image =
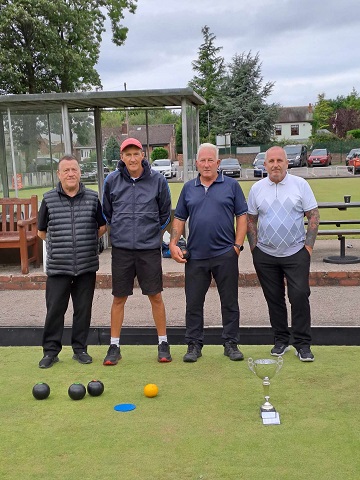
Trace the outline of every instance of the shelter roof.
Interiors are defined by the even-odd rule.
[[[79,92],[65,93],[56,93],[5,95],[0,95],[0,112],[5,114],[8,108],[12,111],[46,112],[53,111],[59,111],[62,104],[66,104],[69,110],[77,110],[92,109],[96,107],[112,109],[120,109],[132,107],[139,108],[180,107],[183,99],[186,99],[189,104],[201,106],[207,102],[191,88],[178,88],[176,89],[138,90],[118,91]]]

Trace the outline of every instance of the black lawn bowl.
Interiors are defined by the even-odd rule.
[[[35,399],[40,400],[42,400],[48,398],[50,394],[50,388],[48,384],[42,382],[38,382],[40,383],[35,384],[32,390],[32,393]]]
[[[75,400],[79,400],[83,399],[86,393],[86,389],[84,385],[80,383],[74,383],[69,387],[68,392],[68,394],[71,399]]]
[[[104,384],[99,380],[93,380],[89,382],[87,386],[87,390],[88,394],[94,397],[100,396],[104,391]]]

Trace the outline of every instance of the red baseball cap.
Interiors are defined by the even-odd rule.
[[[120,150],[121,152],[126,148],[129,146],[133,146],[137,147],[142,150],[143,148],[141,142],[134,138],[127,138],[121,145]]]

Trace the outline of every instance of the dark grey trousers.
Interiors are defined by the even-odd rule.
[[[47,278],[46,289],[46,302],[47,312],[43,334],[43,340],[42,344],[44,353],[53,356],[58,354],[62,348],[62,337],[64,326],[64,317],[68,307],[70,297],[71,295],[73,306],[73,319],[71,343],[74,352],[79,353],[88,349],[86,344],[91,320],[92,305],[96,279],[96,272],[91,272],[76,276],[62,275],[50,276]]]

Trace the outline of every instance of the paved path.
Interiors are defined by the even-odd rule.
[[[313,325],[346,326],[360,326],[360,302],[359,287],[312,287],[311,301]],[[0,291],[0,326],[43,326],[45,314],[44,290],[11,291]],[[241,311],[241,326],[269,326],[267,309],[261,288],[257,287],[239,288],[239,296]],[[324,263],[322,259],[329,255],[337,255],[339,251],[339,240],[318,240],[313,254],[311,270],[315,271],[340,272],[345,271],[360,272],[360,264],[340,265]],[[144,326],[153,325],[148,298],[142,296],[139,289],[134,289],[134,295],[127,300],[124,326]],[[185,301],[183,288],[165,288],[164,293],[168,324],[172,326],[184,326]],[[94,298],[92,326],[110,326],[110,308],[112,300],[111,290],[107,289],[96,289]],[[206,298],[205,311],[205,324],[211,326],[220,325],[220,305],[216,288],[210,288]],[[247,245],[240,258],[240,272],[254,272],[249,250]],[[164,273],[174,272],[181,273],[184,267],[170,259],[163,259],[163,265]],[[100,255],[100,273],[110,273],[111,257],[109,250]],[[348,240],[353,247],[347,250],[347,254],[360,255],[360,240]],[[19,266],[13,267],[1,267],[0,274],[3,275],[18,272]],[[66,324],[71,324],[71,306],[66,317]],[[31,268],[31,273],[43,270]]]
[[[354,295],[352,287],[313,287],[311,296],[312,322],[314,326],[360,326],[360,295]],[[43,326],[46,311],[45,306],[45,292],[41,290],[28,290],[23,292],[5,291],[0,292],[0,326]],[[269,326],[267,307],[260,287],[247,287],[239,289],[239,297],[241,312],[241,326]],[[125,309],[125,317],[124,326],[153,326],[150,305],[147,297],[142,296],[139,289],[135,289],[133,296],[129,297]],[[169,326],[184,326],[185,298],[183,288],[166,288],[163,294],[167,312],[167,321]],[[110,323],[110,310],[112,299],[111,291],[107,289],[96,289],[93,305],[92,326],[99,326],[108,327]],[[205,309],[205,326],[221,326],[220,304],[216,288],[210,288],[206,298]],[[71,305],[66,316],[66,324],[71,326],[71,314],[72,310]]]

